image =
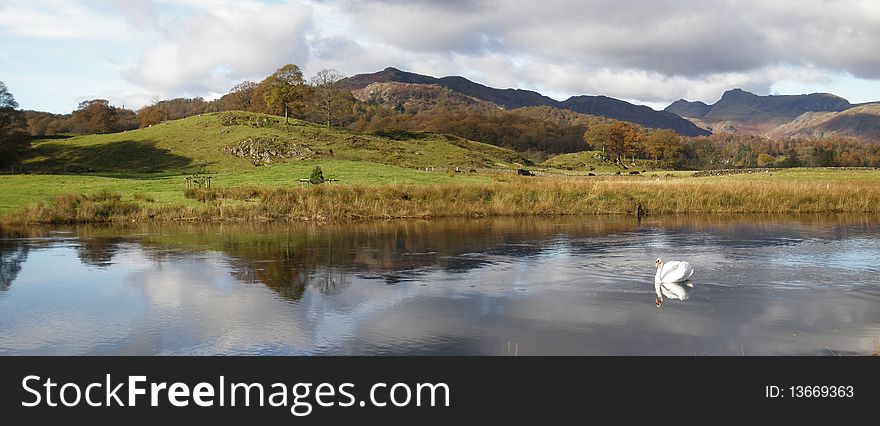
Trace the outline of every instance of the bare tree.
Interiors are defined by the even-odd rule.
[[[335,120],[337,123],[343,110],[348,103],[351,95],[341,87],[340,82],[345,76],[338,71],[331,69],[325,69],[320,71],[312,78],[310,82],[313,88],[315,105],[322,119],[328,127],[333,125]]]

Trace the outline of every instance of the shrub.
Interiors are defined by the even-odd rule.
[[[153,197],[145,194],[141,192],[135,192],[132,196],[135,201],[139,201],[143,202],[152,203],[156,201]]]
[[[314,169],[313,169],[309,178],[309,182],[316,185],[324,183],[325,179],[321,167],[317,164]]]
[[[766,153],[761,153],[757,158],[757,165],[760,167],[772,167],[776,161],[776,158]]]

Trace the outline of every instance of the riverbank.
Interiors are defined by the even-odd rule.
[[[30,204],[3,217],[4,224],[35,224],[143,222],[295,222],[299,221],[336,222],[371,219],[426,219],[446,217],[581,215],[610,214],[614,215],[704,213],[799,213],[880,212],[880,185],[846,181],[811,182],[797,181],[760,181],[684,179],[657,180],[565,178],[513,178],[506,182],[457,184],[364,186],[356,185],[323,185],[304,188],[262,188],[246,186],[182,191],[185,198],[178,202],[158,203],[147,194],[122,194],[105,191],[89,194],[69,194],[57,196],[53,201]]]

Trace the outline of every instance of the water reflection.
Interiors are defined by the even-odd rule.
[[[688,300],[693,289],[693,282],[687,282],[683,283],[661,283],[660,288],[663,298],[683,301]]]
[[[15,280],[21,270],[22,263],[24,263],[28,255],[28,247],[20,241],[0,239],[0,291],[6,291]]]
[[[877,218],[842,216],[771,217],[678,217],[636,219],[624,217],[557,218],[514,218],[373,223],[321,226],[172,226],[125,228],[80,227],[61,230],[27,229],[0,239],[0,353],[77,354],[505,354],[507,341],[519,342],[519,354],[739,354],[743,347],[750,354],[823,354],[827,345],[839,353],[869,353],[880,334],[880,288],[876,280],[880,235]],[[664,297],[688,302],[668,304],[659,312],[648,302],[654,297],[652,259],[671,256],[686,258],[700,270],[699,290],[680,284],[664,284]]]
[[[112,262],[113,257],[119,249],[120,244],[124,242],[124,238],[117,236],[100,236],[94,237],[82,235],[78,238],[77,251],[78,256],[82,263],[88,265],[101,268],[108,267]]]

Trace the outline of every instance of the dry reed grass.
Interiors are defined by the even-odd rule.
[[[558,178],[551,180],[514,180],[488,184],[401,185],[375,187],[336,185],[323,185],[302,189],[272,189],[245,187],[186,190],[185,197],[201,201],[197,204],[159,205],[122,200],[120,196],[106,192],[93,195],[65,195],[57,197],[53,203],[37,203],[6,217],[5,223],[74,223],[128,221],[342,221],[370,219],[556,215],[634,214],[639,204],[649,214],[694,213],[787,213],[880,212],[880,186],[845,182],[818,183],[802,182],[705,182],[681,180],[646,181],[594,180],[575,178]]]

